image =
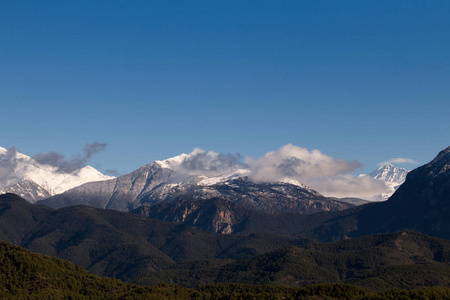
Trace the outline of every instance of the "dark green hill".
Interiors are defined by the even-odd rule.
[[[399,233],[387,234],[381,234],[332,243],[317,243],[304,248],[296,247],[291,247],[260,255],[253,258],[234,262],[217,260],[189,262],[181,263],[155,273],[150,278],[140,280],[142,283],[154,282],[158,279],[190,286],[215,282],[258,284],[270,284],[290,286],[305,286],[310,284],[326,282],[349,282],[375,289],[385,289],[395,287],[407,288],[422,287],[437,285],[450,286],[450,241],[426,236],[413,231],[404,231]]]
[[[110,278],[94,276],[82,268],[63,260],[30,252],[20,247],[4,242],[0,242],[0,299],[7,299],[116,299],[128,297],[135,299],[160,299],[157,291],[147,288],[137,286]]]
[[[255,299],[379,299],[448,299],[450,295],[450,289],[441,287],[429,288],[411,291],[401,290],[393,290],[377,293],[367,289],[348,284],[328,284],[314,285],[303,288],[294,288],[278,286],[231,284],[218,284],[206,286],[195,289],[190,289],[168,284],[163,284],[153,287],[141,287],[114,279],[94,276],[80,267],[63,260],[30,252],[20,247],[4,242],[0,242],[0,299],[151,299],[163,300],[168,299]]]
[[[14,194],[0,195],[0,205],[3,209],[0,216],[1,230],[8,233],[3,235],[5,240],[21,245],[33,251],[66,259],[80,265],[95,274],[129,280],[141,277],[150,272],[168,267],[176,262],[188,260],[199,260],[219,258],[241,259],[292,245],[305,245],[307,240],[263,233],[244,236],[223,235],[208,232],[183,225],[153,220],[133,214],[110,210],[98,209],[85,206],[69,207],[53,211],[41,206],[33,206]],[[13,222],[15,214],[20,222]]]
[[[20,244],[25,235],[39,224],[41,220],[47,218],[54,209],[39,205],[34,205],[14,194],[5,194],[0,196],[0,240],[4,240],[9,241],[15,244]]]

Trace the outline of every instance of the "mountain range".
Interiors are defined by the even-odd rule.
[[[162,202],[171,202],[179,200],[205,200],[219,197],[236,202],[247,209],[273,213],[299,212],[309,214],[321,211],[333,211],[346,209],[353,206],[368,203],[362,199],[325,197],[316,191],[297,181],[288,179],[274,182],[256,182],[248,177],[249,171],[244,165],[236,164],[231,168],[222,169],[213,161],[207,171],[199,171],[203,167],[203,162],[195,161],[195,153],[181,155],[161,161],[156,161],[128,174],[116,178],[104,175],[90,166],[68,171],[53,166],[40,163],[35,159],[11,149],[0,148],[0,194],[8,192],[18,194],[32,203],[45,199],[42,204],[57,208],[81,204],[102,208],[118,209],[124,211],[130,211],[142,205],[151,205]],[[385,165],[368,175],[384,182],[392,192],[403,182],[407,171],[390,165]],[[214,157],[222,164],[230,163],[223,158]],[[385,200],[390,194],[378,195],[378,200]]]
[[[88,183],[41,201],[39,203],[54,208],[58,208],[82,204],[100,208],[116,209],[123,211],[131,211],[142,205],[152,205],[163,202],[173,202],[180,199],[199,200],[204,200],[218,197],[235,202],[248,209],[258,211],[277,213],[299,212],[308,214],[323,211],[332,211],[345,209],[355,205],[336,199],[328,199],[314,190],[298,182],[293,181],[283,182],[254,182],[246,176],[246,170],[238,169],[231,172],[210,176],[189,174],[176,169],[174,162],[181,162],[186,158],[184,154],[164,161],[157,161],[142,167],[132,173],[108,180]]]
[[[405,229],[412,229],[428,234],[446,238],[450,238],[450,192],[449,183],[450,147],[439,153],[433,161],[408,173],[405,183],[400,186],[388,201],[372,203],[340,211],[320,213],[300,217],[294,214],[285,214],[281,217],[273,216],[259,212],[252,212],[236,203],[231,204],[224,199],[217,198],[200,201],[194,201],[187,199],[182,199],[169,203],[162,203],[151,206],[144,205],[132,212],[151,218],[181,223],[220,233],[244,233],[255,232],[261,227],[267,232],[288,234],[298,236],[312,237],[325,241],[330,241],[383,232],[393,232]]]
[[[133,213],[83,206],[74,206],[56,209],[30,203],[13,194],[0,195],[0,239],[25,247],[33,251],[64,258],[82,266],[95,274],[148,284],[170,280],[185,285],[196,285],[211,282],[244,282],[258,284],[281,284],[297,286],[326,281],[342,281],[355,283],[365,286],[388,288],[394,286],[406,288],[436,284],[450,286],[449,267],[450,209],[450,146],[437,155],[431,162],[408,173],[405,181],[388,201],[363,205],[345,210],[303,214],[296,213],[274,214],[247,209],[238,202],[220,198],[193,201],[180,199],[172,202],[162,202],[147,208],[143,206]],[[232,224],[221,224],[214,216],[229,218]],[[202,227],[212,232],[203,231]],[[158,219],[166,218],[166,222]]]
[[[28,156],[18,152],[14,148],[8,149],[0,147],[0,194],[10,193],[14,193],[22,197],[32,203],[66,191],[83,184],[87,182],[105,180],[114,178],[110,176],[104,175],[97,170],[90,166],[83,167],[69,172],[62,172],[57,167],[40,163]]]
[[[256,182],[248,177],[250,171],[244,167],[212,172],[191,172],[192,154],[183,154],[163,161],[156,161],[140,168],[128,174],[110,180],[88,183],[44,200],[39,203],[55,208],[82,204],[100,208],[118,209],[124,211],[131,211],[142,205],[152,205],[164,202],[174,202],[178,200],[187,200],[194,201],[221,198],[238,203],[243,207],[252,210],[273,213],[302,213],[309,214],[324,211],[336,211],[367,203],[361,199],[353,198],[338,198],[326,197],[305,185],[295,180],[286,180],[274,182]],[[377,179],[386,183],[390,186],[402,184],[407,171],[387,165],[381,168],[372,174]],[[191,169],[186,170],[185,164]],[[398,175],[403,173],[403,177]]]

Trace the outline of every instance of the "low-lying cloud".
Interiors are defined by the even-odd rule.
[[[389,194],[393,191],[383,182],[375,179],[369,176],[359,176],[357,177],[350,174],[341,175],[331,178],[314,178],[308,179],[305,183],[326,196],[339,198],[350,197],[354,197],[369,200],[380,200],[380,195],[385,194]]]
[[[11,170],[15,169],[17,165],[17,160],[16,158],[17,150],[14,146],[10,148],[4,153],[4,154],[0,156],[0,182],[8,178],[11,172]]]
[[[246,158],[246,163],[250,166],[252,178],[257,181],[270,181],[288,179],[292,179],[304,181],[310,178],[328,178],[343,174],[350,173],[363,166],[357,160],[349,161],[342,159],[336,159],[324,154],[318,150],[314,150],[310,151],[306,149],[290,144],[288,144],[275,151],[268,152],[263,156],[257,159]]]
[[[372,198],[373,195],[386,193],[388,189],[384,183],[368,176],[355,176],[350,174],[358,169],[362,168],[362,164],[356,160],[337,159],[327,155],[318,150],[310,150],[290,144],[288,144],[275,151],[269,152],[263,156],[257,159],[246,158],[246,162],[249,166],[250,170],[250,177],[255,181],[274,181],[295,180],[305,184],[320,192],[326,196],[341,197],[359,197],[367,199]]]
[[[102,143],[97,143],[87,144],[83,148],[82,154],[79,154],[68,160],[64,155],[53,151],[45,153],[39,153],[32,157],[39,163],[53,166],[58,168],[57,172],[66,173],[70,173],[81,168],[85,166],[92,157],[97,153],[105,149],[108,144]]]
[[[242,157],[239,153],[233,154],[216,153],[212,151],[206,152],[202,149],[196,148],[178,164],[171,166],[181,172],[191,175],[217,176],[226,173],[232,172],[238,169],[242,169],[247,167],[242,162]]]
[[[305,184],[327,196],[340,197],[358,197],[371,200],[372,196],[390,192],[388,187],[384,183],[369,176],[355,176],[350,173],[362,168],[362,164],[356,160],[336,159],[317,150],[310,151],[304,148],[289,144],[256,159],[248,157],[242,163],[243,157],[239,154],[224,154],[211,151],[207,152],[198,148],[185,157],[181,162],[174,163],[171,167],[186,174],[193,175],[217,176],[238,170],[244,170],[248,177],[255,182],[267,182],[295,180]]]

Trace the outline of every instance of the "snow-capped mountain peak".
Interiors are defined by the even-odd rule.
[[[178,169],[179,167],[183,162],[183,161],[189,157],[190,157],[190,154],[183,153],[174,157],[170,158],[160,161],[161,160],[156,160],[155,163],[158,164],[161,168],[165,168],[169,169],[174,170]]]
[[[381,181],[385,184],[387,188],[387,192],[380,195],[374,197],[375,200],[387,200],[403,182],[404,182],[409,171],[403,168],[396,167],[389,163],[383,165],[379,167],[374,171],[367,175]]]
[[[87,166],[69,173],[61,172],[54,166],[39,163],[32,158],[15,150],[14,148],[8,149],[0,147],[0,194],[7,193],[15,193],[23,197],[33,203],[41,199],[58,194],[87,182],[111,179],[111,176],[104,175],[91,166]]]
[[[382,166],[368,175],[376,179],[391,183],[398,185],[399,185],[405,181],[406,176],[408,172],[408,170],[401,168],[395,167],[391,164],[386,164]]]

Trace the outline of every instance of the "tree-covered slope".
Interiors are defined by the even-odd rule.
[[[221,258],[241,259],[292,245],[305,245],[308,240],[264,233],[240,236],[215,234],[181,224],[176,224],[150,219],[134,214],[82,206],[70,207],[57,210],[51,210],[41,206],[34,206],[13,194],[0,195],[0,205],[3,209],[0,216],[1,232],[7,232],[3,236],[4,240],[23,246],[33,251],[66,259],[83,267],[97,275],[109,276],[125,280],[132,280],[159,269],[163,269],[179,261]]]
[[[51,213],[54,210],[45,206],[31,204],[24,199],[14,194],[5,194],[0,196],[0,240],[10,241],[15,244],[20,244],[25,235],[27,234],[41,222],[39,221],[46,219]]]
[[[413,231],[404,231],[399,233],[387,234],[381,234],[332,243],[319,243],[304,247],[290,247],[257,256],[253,258],[236,261],[215,260],[187,262],[176,264],[167,269],[159,271],[140,281],[144,283],[156,283],[157,279],[192,286],[215,282],[258,284],[269,284],[293,286],[305,286],[310,284],[328,282],[347,282],[369,287],[374,289],[427,287],[435,285],[450,286],[450,241],[426,236]]]
[[[67,261],[48,256],[43,256],[5,242],[0,242],[0,298],[5,299],[10,299],[14,298],[21,299],[64,299],[117,299],[127,297],[131,297],[136,298],[143,294],[151,295],[151,289],[141,287],[110,278],[104,277],[98,277],[93,275],[82,268]]]
[[[279,286],[232,284],[217,284],[204,286],[194,289],[190,289],[164,283],[153,287],[144,287],[122,282],[115,279],[95,276],[78,266],[74,265],[67,261],[39,254],[32,253],[25,249],[5,242],[0,242],[0,299],[7,299],[151,299],[159,300],[170,299],[199,299],[212,300],[227,299],[231,300],[244,299],[366,299],[448,299],[450,295],[450,288],[438,287],[415,290],[390,290],[376,293],[369,289],[342,283],[313,285],[302,288],[296,288]]]

